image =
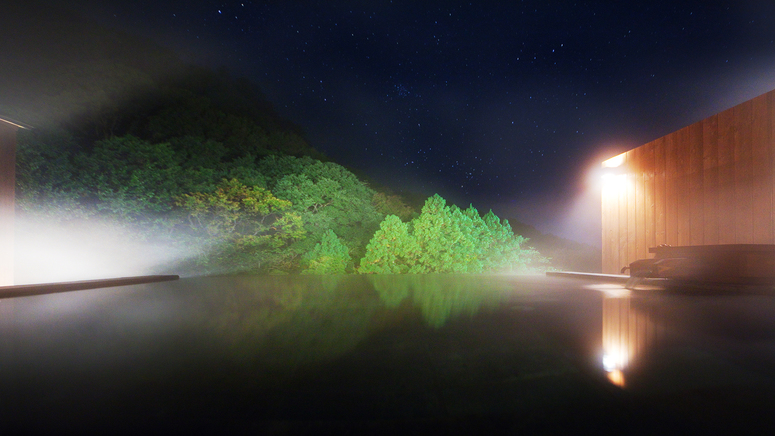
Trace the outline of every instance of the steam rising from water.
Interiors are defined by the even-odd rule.
[[[183,246],[172,243],[169,237],[147,237],[142,240],[125,227],[94,219],[79,221],[62,222],[58,220],[16,218],[15,240],[16,260],[14,281],[16,285],[119,277],[154,274],[179,274],[175,267],[177,263],[192,257],[202,251],[204,247]]]

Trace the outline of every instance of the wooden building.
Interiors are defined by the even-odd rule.
[[[16,150],[16,134],[18,129],[28,127],[21,123],[0,117],[0,286],[13,285],[14,259],[14,219],[15,197],[15,172]]]
[[[617,273],[634,260],[653,257],[648,248],[664,244],[678,246],[737,244],[775,244],[775,203],[773,199],[775,179],[775,92],[774,90],[603,162],[602,223],[602,269],[604,273]]]

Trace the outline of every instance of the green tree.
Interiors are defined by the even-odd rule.
[[[409,221],[416,213],[413,208],[405,204],[402,198],[397,195],[389,195],[379,192],[374,194],[372,199],[372,203],[377,211],[385,216],[390,215],[396,215],[403,221]]]
[[[408,224],[403,222],[396,215],[389,215],[383,221],[366,248],[366,253],[360,263],[358,271],[362,273],[383,274],[397,274],[415,272],[414,268],[417,263],[420,252],[419,247],[414,238],[410,233]]]
[[[377,228],[382,217],[371,203],[374,191],[367,187],[354,175],[343,167],[334,163],[299,159],[294,161],[285,160],[286,165],[291,166],[301,163],[301,171],[283,176],[274,186],[273,191],[278,197],[292,202],[292,209],[302,217],[305,229],[311,237],[295,244],[295,249],[300,253],[306,253],[313,248],[312,242],[320,239],[327,230],[332,229],[350,249],[352,254],[358,259],[363,256],[366,244]]]
[[[413,233],[421,252],[415,272],[425,273],[438,272],[451,273],[480,272],[479,255],[475,239],[475,235],[470,232],[474,224],[469,222],[469,218],[456,207],[452,208],[446,205],[446,201],[436,193],[426,201],[419,217],[412,221],[413,227]]]
[[[144,220],[150,214],[168,212],[172,208],[175,196],[185,191],[187,184],[175,153],[167,143],[153,144],[132,136],[113,138],[97,142],[91,152],[81,152],[74,157],[75,170],[79,179],[82,198],[85,202],[95,204],[97,209],[131,222]]]
[[[526,252],[522,246],[525,240],[522,236],[514,234],[507,221],[502,221],[490,210],[482,220],[485,226],[485,235],[483,239],[483,248],[485,255],[484,269],[489,272],[506,271],[511,271],[522,268],[526,262]]]
[[[257,164],[257,171],[265,176],[267,181],[267,188],[275,192],[277,183],[286,176],[294,174],[301,174],[307,166],[313,165],[317,161],[309,157],[297,157],[286,155],[269,155],[261,159]]]
[[[344,274],[348,266],[351,262],[351,258],[348,247],[342,243],[333,230],[330,229],[325,232],[321,241],[315,245],[314,249],[302,257],[302,265],[307,266],[302,272],[302,274],[314,274],[318,275],[335,274]]]
[[[20,131],[18,137],[18,146],[16,158],[16,206],[18,210],[27,213],[36,213],[47,217],[67,220],[89,214],[79,202],[79,194],[83,189],[72,162],[72,157],[78,147],[75,138],[66,131],[59,129],[54,130],[34,129]]]
[[[251,270],[270,269],[286,262],[288,257],[294,257],[287,249],[288,245],[305,237],[302,221],[299,215],[289,210],[291,206],[290,201],[279,199],[266,189],[246,186],[236,179],[222,181],[213,193],[200,192],[181,195],[175,203],[187,213],[188,222],[195,235],[210,240],[213,246],[213,252],[206,256],[205,261],[237,270]]]
[[[541,257],[536,252],[522,249],[520,245],[524,240],[521,236],[514,235],[506,221],[502,222],[491,211],[482,218],[473,206],[463,210],[454,205],[448,206],[442,197],[435,195],[427,199],[419,216],[406,225],[396,216],[390,215],[380,224],[380,228],[369,243],[359,268],[360,273],[472,273],[527,270],[527,263],[541,264]]]

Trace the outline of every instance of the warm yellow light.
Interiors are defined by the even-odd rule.
[[[601,175],[603,191],[609,192],[609,195],[619,195],[617,194],[622,188],[623,190],[626,186],[627,177],[626,174],[618,174],[612,171],[608,172],[608,171]]]
[[[609,159],[603,162],[602,165],[605,168],[615,168],[621,166],[625,161],[626,154],[624,153]]]
[[[617,175],[613,173],[608,172],[601,174],[601,177],[604,183],[608,184],[617,182],[616,181]]]
[[[606,371],[609,372],[626,368],[629,359],[626,350],[622,350],[617,348],[610,347],[614,349],[611,350],[603,356],[603,366]]]
[[[607,373],[607,377],[610,382],[616,386],[624,388],[625,386],[624,374],[619,370],[615,370]]]

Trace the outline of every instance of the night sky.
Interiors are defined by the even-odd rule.
[[[491,208],[500,216],[517,218],[542,230],[600,246],[599,204],[590,171],[606,158],[649,141],[775,88],[775,2],[651,1],[647,2],[563,1],[460,2],[456,1],[190,1],[156,0],[110,1],[74,0],[79,13],[102,24],[151,39],[176,51],[186,61],[213,67],[223,66],[236,76],[245,76],[259,84],[279,113],[302,126],[311,144],[339,163],[356,169],[399,192],[405,189],[427,195],[437,193],[463,207],[472,202],[482,213]]]

